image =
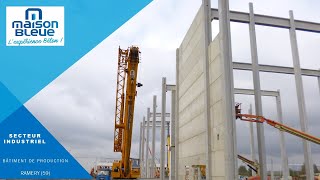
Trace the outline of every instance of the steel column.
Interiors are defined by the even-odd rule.
[[[144,159],[145,155],[144,157],[145,143],[144,144],[145,140],[145,116],[143,117],[142,130],[143,128],[142,133],[142,144],[141,142],[142,146],[141,144],[142,149],[141,156],[141,166],[140,164],[141,170],[141,176],[144,177],[145,177],[145,170],[144,166],[145,168],[144,163],[145,163]]]
[[[296,33],[295,20],[294,21],[293,11],[289,11],[290,19],[290,38],[291,46],[293,61],[295,75],[296,89],[298,100],[299,113],[301,129],[304,132],[308,132],[308,125],[306,109],[305,102],[303,85],[302,80],[300,63]],[[304,156],[306,173],[306,178],[309,180],[314,179],[313,163],[312,162],[311,155],[311,151],[309,142],[305,140],[301,140],[303,141],[304,152]]]
[[[253,78],[255,102],[256,114],[258,115],[262,115],[262,101],[261,94],[260,81],[258,65],[257,43],[256,41],[255,22],[253,7],[253,3],[249,3],[250,17],[249,29],[250,33],[250,41],[251,53],[253,73]],[[267,168],[266,157],[265,144],[264,129],[264,125],[261,123],[257,123],[257,127],[258,149],[260,169],[260,174],[261,180],[267,180]]]
[[[175,113],[176,111],[175,128],[175,164],[175,175],[176,179],[179,179],[179,49],[176,49],[176,103],[175,107],[176,107]]]
[[[146,177],[149,178],[150,176],[149,167],[150,169],[149,156],[149,140],[150,134],[149,136],[150,122],[150,108],[147,108],[147,129],[146,127],[147,131],[146,144]]]
[[[284,132],[283,131],[279,131],[280,135],[280,146],[282,161],[282,162],[283,180],[288,180],[289,172],[288,163],[288,159],[286,151],[285,142]],[[276,97],[276,102],[277,112],[278,120],[282,125],[283,123],[282,108],[281,101],[280,90],[278,90],[278,95]]]
[[[155,169],[156,171],[155,166],[155,139],[156,139],[155,137],[156,133],[155,135],[156,128],[155,130],[156,122],[156,115],[157,113],[156,108],[157,104],[156,99],[157,101],[157,96],[154,95],[153,98],[153,111],[152,118],[153,116],[152,120],[153,118],[152,127],[152,155],[151,168],[152,166],[151,171],[151,177],[153,178],[155,175]]]
[[[251,157],[252,161],[256,161],[255,149],[254,134],[253,127],[253,123],[249,123],[250,129],[250,145]],[[252,104],[250,104],[249,113],[250,114],[254,113],[252,111]],[[253,171],[252,170],[252,175],[254,176],[257,174]]]
[[[165,160],[165,123],[166,105],[166,79],[164,76],[162,79],[162,94],[161,111],[162,114],[161,119],[161,139],[160,156],[160,179],[163,180],[165,179],[165,170],[164,166]]]
[[[202,3],[203,8],[204,34],[204,56],[203,60],[204,60],[203,64],[204,74],[204,118],[206,130],[206,140],[205,138],[206,144],[205,150],[206,154],[206,177],[210,179],[211,179],[212,174],[212,170],[211,145],[211,126],[210,105],[210,94],[209,73],[209,45],[212,40],[211,21],[211,14],[210,16],[211,9],[211,5],[210,0],[203,0]]]

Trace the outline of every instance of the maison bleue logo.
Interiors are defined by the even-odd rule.
[[[64,7],[58,6],[45,6],[37,7],[15,6],[7,6],[6,9],[6,45],[9,46],[64,46]]]

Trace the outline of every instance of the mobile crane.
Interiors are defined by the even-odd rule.
[[[138,63],[139,65],[140,53],[139,48],[135,46],[131,46],[131,47],[125,50],[119,48],[118,63],[117,79],[116,100],[115,119],[114,142],[114,152],[121,152],[122,156],[121,160],[113,162],[111,175],[113,179],[134,179],[140,177],[140,170],[139,159],[134,159],[130,158],[131,145],[133,124],[134,110],[135,104],[135,98],[137,94],[136,87],[142,86],[142,83],[137,83]]]

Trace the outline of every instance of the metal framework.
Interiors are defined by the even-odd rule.
[[[126,62],[129,55],[129,51],[127,49],[125,50],[119,48],[118,62],[117,79],[116,99],[115,121],[114,145],[114,152],[121,152],[122,141],[123,129],[118,126],[122,124],[123,124],[124,103],[122,103],[124,100],[125,79],[127,66],[127,62]]]

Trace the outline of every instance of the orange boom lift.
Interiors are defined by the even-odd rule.
[[[296,136],[312,142],[316,144],[320,145],[320,138],[318,138],[306,133],[295,129],[280,123],[266,118],[262,116],[253,115],[249,114],[241,114],[241,105],[240,103],[236,103],[235,108],[235,115],[236,119],[239,119],[245,121],[251,122],[262,123],[266,122],[269,125],[273,127],[278,129],[278,130],[286,132]],[[258,180],[260,179],[259,174],[258,164],[243,157],[239,155],[237,157],[248,164],[252,165],[256,168],[257,172],[257,176],[253,177],[250,177],[249,180]]]
[[[236,117],[236,119],[239,119],[245,121],[251,122],[262,123],[266,122],[269,125],[273,127],[278,129],[278,130],[286,132],[296,136],[312,142],[316,144],[320,145],[320,138],[318,138],[306,133],[295,129],[280,123],[266,118],[262,116],[253,115],[249,114],[241,114],[241,112],[240,103],[237,103],[235,107]]]

